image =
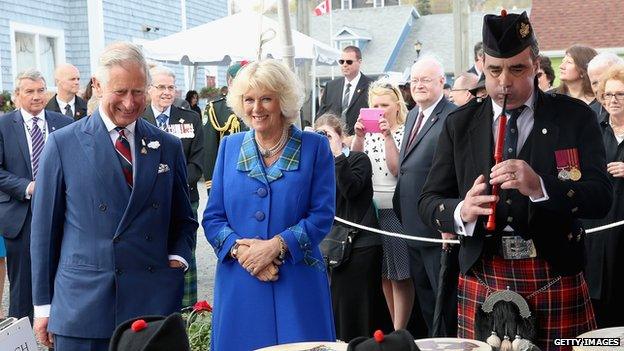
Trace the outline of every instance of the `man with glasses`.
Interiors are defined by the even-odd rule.
[[[544,351],[561,349],[555,343],[555,339],[572,338],[597,327],[583,272],[585,233],[578,218],[601,218],[609,211],[612,197],[612,187],[608,178],[605,151],[594,115],[589,106],[578,100],[564,95],[541,92],[535,79],[540,67],[538,43],[527,14],[509,14],[504,11],[499,15],[485,15],[483,26],[485,85],[489,96],[479,103],[470,103],[449,115],[440,136],[430,173],[419,202],[419,213],[429,226],[443,232],[456,232],[460,238],[458,298],[458,337],[485,340],[500,346],[501,340],[528,339]],[[486,298],[496,292],[513,295],[516,302],[510,305],[491,299],[493,310],[486,308]],[[503,147],[502,161],[494,165],[493,154],[498,141]],[[519,315],[514,308],[523,304],[525,300],[529,310]],[[499,140],[499,122],[506,120],[503,140]],[[486,226],[489,214],[495,216],[495,227]],[[491,195],[493,185],[501,186],[498,195]]]
[[[478,80],[478,76],[471,73],[465,72],[460,75],[455,79],[449,98],[451,102],[458,106],[462,106],[466,104],[475,97],[468,91],[477,84]]]
[[[157,66],[150,69],[150,74],[152,78],[152,82],[148,89],[151,104],[146,108],[143,117],[159,128],[181,139],[186,162],[187,174],[189,189],[189,194],[194,217],[197,218],[197,211],[199,203],[199,196],[197,184],[201,177],[204,157],[204,137],[200,118],[196,112],[180,108],[173,105],[174,98],[176,93],[175,78],[174,72],[165,67]],[[185,277],[185,291],[182,306],[184,307],[193,305],[197,299],[197,282],[194,246],[192,256]]]
[[[393,207],[402,223],[405,233],[409,235],[439,239],[442,235],[438,231],[428,227],[418,213],[418,200],[431,165],[440,132],[448,114],[457,107],[444,98],[443,89],[446,80],[442,64],[433,57],[425,56],[412,65],[410,81],[411,94],[417,105],[407,116],[404,135],[399,154],[399,174],[393,200]],[[410,270],[417,298],[430,335],[432,334],[433,315],[440,268],[440,245],[409,240]],[[452,298],[446,301],[443,313],[443,333],[447,336],[454,336],[456,323],[456,300]]]
[[[368,77],[360,72],[360,66],[362,62],[361,50],[355,46],[348,46],[343,49],[339,62],[343,76],[328,82],[325,87],[325,91],[322,97],[321,106],[317,114],[318,117],[325,113],[330,112],[337,114],[346,122],[348,135],[352,135],[354,131],[354,125],[358,118],[360,109],[368,107],[368,87],[371,81]]]

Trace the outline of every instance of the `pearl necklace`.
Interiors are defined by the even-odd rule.
[[[263,158],[269,158],[280,152],[285,146],[288,139],[289,128],[284,128],[281,136],[277,143],[273,147],[267,148],[262,147],[256,136],[256,143],[258,147],[260,153]]]

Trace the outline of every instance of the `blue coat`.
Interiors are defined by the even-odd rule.
[[[169,314],[179,309],[183,292],[183,270],[168,268],[169,255],[178,255],[190,262],[192,244],[197,226],[190,206],[186,176],[186,165],[179,139],[160,130],[143,119],[137,119],[135,132],[134,175],[134,187],[132,192],[126,183],[111,140],[100,115],[97,111],[90,117],[82,119],[50,135],[44,149],[33,204],[32,236],[31,247],[33,279],[33,299],[35,305],[51,304],[49,331],[60,335],[85,338],[109,338],[117,324],[140,315]],[[151,146],[140,152],[144,141]]]
[[[327,274],[318,245],[331,228],[335,209],[335,191],[334,162],[327,139],[315,133],[302,132],[291,126],[292,134],[280,159],[266,170],[258,156],[253,131],[228,136],[221,143],[213,176],[213,183],[203,222],[205,233],[218,258],[215,283],[212,340],[212,350],[244,351],[277,344],[316,340],[335,341],[335,333]],[[262,282],[245,271],[228,253],[238,238],[252,238],[269,239],[277,234],[284,238],[289,250],[276,282]]]

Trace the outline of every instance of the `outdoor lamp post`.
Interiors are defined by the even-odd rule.
[[[417,59],[418,59],[422,48],[422,44],[421,42],[417,40],[414,44],[414,50],[416,51],[417,55]]]

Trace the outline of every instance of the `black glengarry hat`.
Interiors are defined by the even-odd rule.
[[[127,321],[119,325],[114,332],[110,344],[109,351],[169,351],[173,350],[180,351],[190,351],[190,347],[188,337],[186,333],[184,321],[179,313],[174,313],[167,317],[161,316],[147,316],[135,318]]]
[[[509,14],[503,9],[500,15],[486,15],[484,18],[482,35],[483,39],[484,52],[490,56],[498,58],[509,58],[518,54],[528,47],[534,44],[537,45],[537,41],[533,29],[526,12],[519,14]]]

